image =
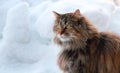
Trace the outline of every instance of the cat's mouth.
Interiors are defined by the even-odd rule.
[[[71,38],[70,37],[62,35],[57,35],[57,37],[61,40],[59,41],[66,42],[71,40]]]

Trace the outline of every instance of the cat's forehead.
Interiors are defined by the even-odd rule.
[[[64,14],[60,16],[60,20],[61,20],[65,21],[63,20],[68,21],[70,20],[73,21],[75,20],[75,21],[79,19],[77,18],[71,13],[66,13],[68,14]]]
[[[60,19],[68,19],[72,18],[72,15],[70,14],[64,14],[60,16]]]

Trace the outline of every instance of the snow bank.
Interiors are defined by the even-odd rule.
[[[27,3],[21,3],[17,5],[9,10],[7,17],[7,20],[5,28],[3,34],[4,32],[3,37],[3,44],[2,48],[3,48],[2,52],[9,58],[12,60],[13,60],[13,59],[18,61],[27,62],[27,63],[36,61],[41,57],[39,56],[45,52],[41,51],[43,52],[40,52],[40,47],[45,48],[41,46],[38,47],[39,44],[35,42],[35,44],[32,43],[35,41],[31,41],[35,39],[31,39],[30,35],[29,26],[29,7]],[[35,48],[37,49],[34,49]]]
[[[52,12],[53,11],[57,11],[57,12],[62,14],[63,13],[72,12],[76,10],[76,9],[80,9],[81,13],[82,13],[86,16],[95,24],[96,24],[101,31],[108,30],[106,29],[111,30],[119,33],[119,27],[120,11],[120,7],[115,10],[115,6],[113,3],[109,2],[98,1],[90,0],[86,1],[80,0],[60,0],[58,1],[54,0],[50,1],[50,0],[45,1],[39,0],[36,1],[32,0],[5,0],[1,0],[0,2],[2,2],[0,6],[0,37],[4,36],[3,37],[0,41],[0,56],[1,54],[0,61],[0,72],[3,73],[61,73],[56,63],[57,56],[58,58],[59,47],[54,44],[53,45],[52,39],[54,34],[53,33],[52,28],[54,23],[55,17]],[[12,8],[10,7],[13,6]],[[3,36],[2,34],[3,31]]]
[[[3,36],[5,41],[10,42],[14,42],[12,41],[22,43],[29,42],[30,38],[29,33],[29,26],[28,28],[29,22],[29,16],[28,7],[29,9],[28,4],[24,3],[20,3],[22,4],[19,4],[16,6],[10,9],[7,15],[7,19],[5,28],[4,29]]]
[[[34,29],[32,28],[36,26],[32,25],[35,24],[35,23],[40,15],[53,3],[50,1],[45,1],[40,4],[35,6],[34,6],[30,8],[30,19],[31,17],[30,21],[31,19],[30,25],[31,23],[31,29]]]
[[[22,54],[20,53],[19,53],[21,49],[24,51],[22,48],[25,48],[21,45],[24,44],[28,44],[26,43],[30,42],[29,25],[28,27],[29,23],[29,14],[28,16],[29,12],[28,11],[29,7],[27,3],[21,3],[19,4],[14,7],[10,9],[7,15],[7,19],[5,28],[4,29],[3,36],[4,46],[3,44],[4,51],[8,51],[7,52],[6,54],[11,57],[17,56],[17,54]]]
[[[119,7],[117,8],[116,9],[112,14],[108,22],[109,26],[107,30],[110,31],[120,34],[119,30],[120,32],[120,7]]]
[[[0,38],[2,38],[2,34],[6,21],[7,13],[9,9],[10,8],[18,3],[22,2],[19,0],[0,0]]]
[[[9,62],[12,61],[27,63],[34,63],[39,61],[45,58],[45,56],[49,56],[52,51],[54,50],[50,48],[50,45],[52,45],[45,42],[47,41],[51,42],[49,43],[53,42],[46,39],[40,38],[38,34],[33,30],[31,29],[30,31],[29,23],[30,19],[29,14],[29,7],[27,3],[23,2],[23,3],[18,4],[14,7],[10,9],[7,15],[7,20],[6,25],[4,29],[3,39],[3,43],[1,47],[2,49],[2,55],[3,53],[8,60],[9,58]],[[54,55],[57,52],[53,53]],[[52,55],[51,57],[55,58],[53,57]],[[47,62],[46,60],[45,62]]]

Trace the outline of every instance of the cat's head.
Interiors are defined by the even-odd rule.
[[[86,19],[80,12],[78,8],[75,12],[68,13],[64,14],[60,14],[56,12],[54,12],[54,14],[56,18],[55,24],[54,25],[53,30],[56,36],[55,35],[54,41],[59,44],[66,43],[70,43],[68,44],[73,43],[75,43],[79,41],[85,41],[90,37],[91,27],[93,26],[89,25],[88,19],[87,21]]]

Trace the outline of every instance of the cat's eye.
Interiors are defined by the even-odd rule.
[[[66,28],[69,29],[73,27],[71,25],[67,25]]]

